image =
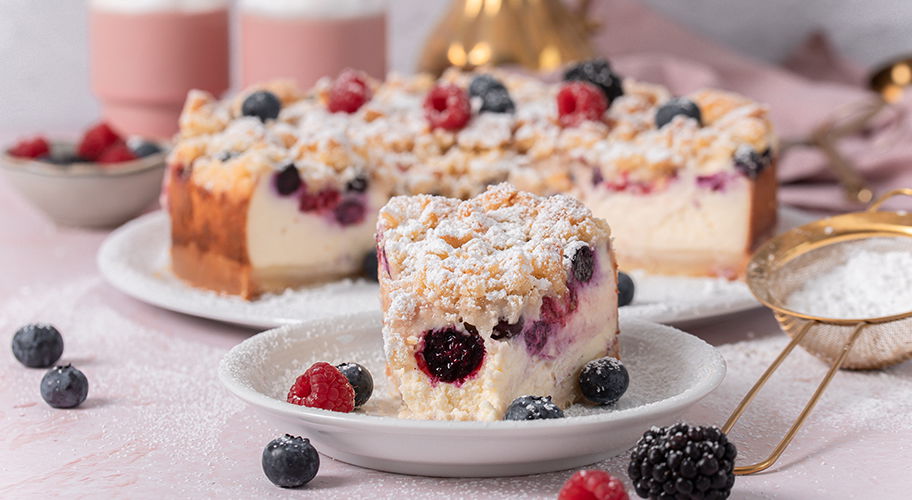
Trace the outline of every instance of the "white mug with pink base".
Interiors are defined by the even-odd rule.
[[[90,0],[90,52],[92,88],[102,104],[104,118],[122,133],[155,138],[169,138],[177,131],[179,115],[188,90],[196,88],[220,94],[229,88],[229,0]]]
[[[241,50],[241,78],[243,86],[278,78],[291,78],[303,87],[309,87],[322,77],[336,75],[345,68],[358,69],[378,78],[384,78],[387,70],[386,38],[387,0],[240,0]]]

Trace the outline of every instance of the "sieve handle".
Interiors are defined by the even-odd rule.
[[[815,406],[835,374],[842,365],[857,339],[868,323],[862,322],[857,324],[849,339],[844,345],[841,353],[833,363],[827,373],[802,411],[791,427],[773,451],[765,460],[751,465],[735,467],[734,471],[735,475],[748,475],[765,470],[773,465],[781,456],[796,435]],[[813,321],[808,321],[795,336],[768,368],[741,401],[726,423],[722,426],[722,431],[727,434],[739,419],[759,391],[786,358],[817,322]]]
[[[867,212],[877,212],[882,205],[889,199],[893,197],[903,195],[908,196],[912,196],[912,188],[899,188],[891,191],[881,196],[876,200],[867,208]]]

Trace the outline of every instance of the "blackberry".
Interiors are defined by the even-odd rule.
[[[652,427],[637,443],[631,453],[628,474],[638,495],[643,498],[723,499],[729,496],[735,480],[734,464],[737,453],[736,448],[719,428],[714,426],[695,426],[680,423],[662,428]]]
[[[567,69],[563,76],[564,81],[582,81],[590,83],[598,87],[602,92],[606,98],[609,105],[617,98],[624,94],[621,79],[617,74],[613,72],[608,61],[601,59],[596,59],[579,63]]]
[[[244,116],[254,116],[265,122],[270,119],[277,119],[282,106],[281,102],[277,96],[269,91],[262,90],[251,93],[243,102],[241,111]]]
[[[635,293],[635,286],[634,282],[630,276],[623,272],[618,272],[618,307],[629,305],[633,301]]]
[[[362,365],[355,363],[346,362],[335,366],[348,380],[355,392],[355,407],[360,407],[368,401],[372,394],[374,385],[372,377],[369,371]]]
[[[13,355],[24,365],[33,368],[48,368],[58,361],[62,354],[64,346],[62,336],[56,328],[50,325],[42,324],[28,324],[17,330],[13,337],[12,344]]]
[[[454,327],[444,328],[425,332],[421,345],[415,355],[418,367],[433,380],[449,383],[460,383],[476,373],[482,365],[485,355],[484,341],[478,333],[477,329],[468,325],[463,331]]]
[[[319,469],[320,463],[319,455],[308,439],[287,434],[270,442],[265,448],[262,455],[261,463],[265,474],[272,483],[283,488],[296,488],[304,485],[312,480],[316,475]]]
[[[754,179],[765,169],[771,164],[771,154],[769,150],[759,153],[748,146],[741,146],[736,150],[733,159],[736,169],[749,178]]]
[[[680,97],[671,99],[657,109],[655,119],[656,128],[661,128],[668,123],[676,116],[681,115],[689,117],[695,120],[699,126],[702,126],[702,117],[701,112],[696,103],[689,99]]]
[[[555,404],[552,401],[550,396],[542,397],[527,395],[516,398],[509,406],[506,411],[504,420],[532,420],[562,418],[565,416],[563,411]]]
[[[629,385],[629,374],[620,360],[612,357],[604,357],[588,362],[580,372],[579,379],[580,388],[584,397],[595,404],[605,405],[615,403],[626,391]]]

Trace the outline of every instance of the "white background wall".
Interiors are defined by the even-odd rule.
[[[86,2],[82,0],[0,0],[0,135],[23,134],[38,130],[56,132],[78,130],[97,116],[97,105],[89,91],[86,46]],[[863,63],[872,65],[896,54],[912,52],[912,0],[642,0],[693,28],[747,53],[769,60],[779,60],[815,29],[827,29],[839,49]],[[447,5],[447,0],[391,0],[391,63],[394,70],[407,71],[412,68],[426,34]]]

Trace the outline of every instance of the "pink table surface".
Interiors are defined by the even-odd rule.
[[[25,498],[56,494],[69,497],[183,497],[266,498],[279,497],[374,498],[554,498],[569,472],[500,479],[443,479],[402,476],[358,468],[323,457],[319,476],[304,490],[281,490],[264,477],[259,462],[264,445],[284,431],[260,418],[221,387],[216,378],[217,363],[225,351],[255,332],[157,309],[120,294],[101,279],[95,265],[95,254],[107,232],[56,228],[0,180],[0,345],[0,498]],[[910,455],[912,366],[908,363],[882,373],[839,373],[832,391],[773,471],[737,480],[733,498],[908,498],[910,483],[906,469]],[[758,310],[688,328],[721,349],[729,363],[729,374],[720,389],[686,413],[686,421],[721,424],[738,399],[786,340],[767,311]],[[20,325],[36,320],[53,322],[64,334],[66,346],[62,361],[81,367],[90,380],[89,398],[79,410],[53,410],[41,400],[37,386],[44,371],[22,368],[9,351],[11,335]],[[732,436],[746,459],[760,459],[824,371],[824,365],[800,351],[789,369],[774,381]],[[626,480],[625,458],[615,458],[597,465]]]

